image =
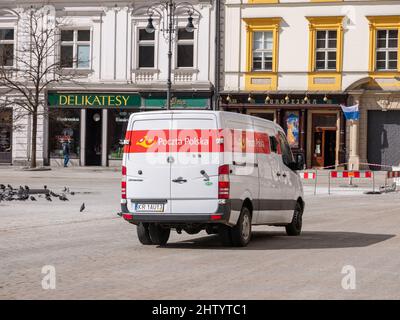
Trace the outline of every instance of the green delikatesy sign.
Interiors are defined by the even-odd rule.
[[[133,107],[137,108],[141,106],[141,98],[139,94],[99,93],[48,93],[48,107],[65,107],[94,108],[116,108],[114,107],[125,108]]]
[[[207,98],[181,98],[173,97],[171,100],[171,108],[182,109],[189,108],[187,109],[196,108],[208,108],[210,105],[210,100]],[[153,98],[152,97],[144,99],[144,107],[147,108],[161,109],[166,108],[167,104],[167,100],[164,98]]]

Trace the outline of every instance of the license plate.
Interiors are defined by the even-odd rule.
[[[140,203],[136,203],[135,206],[135,211],[138,212],[164,212],[164,204],[152,204]]]

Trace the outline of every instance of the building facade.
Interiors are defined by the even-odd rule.
[[[70,140],[72,165],[119,165],[122,158],[122,147],[120,143],[124,136],[129,116],[132,112],[163,109],[166,105],[166,88],[168,73],[168,43],[165,38],[162,13],[154,11],[152,16],[155,32],[146,32],[150,12],[146,9],[159,1],[68,1],[54,0],[45,6],[43,20],[54,21],[59,31],[59,57],[64,72],[78,75],[76,81],[53,85],[46,90],[45,108],[49,109],[49,117],[39,117],[37,158],[39,163],[58,165],[62,164],[62,141]],[[194,30],[190,32],[186,29],[188,15],[184,8],[176,13],[172,63],[172,109],[210,109],[213,104],[215,68],[215,8],[212,0],[193,0],[185,2],[191,4]],[[11,107],[0,112],[0,163],[25,164],[30,158],[30,135],[32,123],[30,117],[16,117]],[[0,58],[8,50],[15,51],[24,39],[20,34],[29,17],[31,6],[43,7],[42,1],[0,1]],[[11,66],[16,62],[11,59],[1,59],[2,65]],[[1,94],[3,98],[8,94],[3,90]]]
[[[400,141],[397,137],[400,132],[400,65],[398,57],[400,45],[400,1],[383,1],[284,0],[226,0],[224,9],[225,15],[224,30],[225,52],[223,93],[221,91],[221,108],[260,116],[277,122],[285,129],[293,151],[304,155],[308,168],[320,168],[345,165],[350,168],[358,169],[366,163],[377,164],[373,167],[400,165]],[[361,116],[359,121],[346,121],[341,110],[340,104],[349,106],[359,104]]]

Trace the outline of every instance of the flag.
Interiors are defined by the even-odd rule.
[[[359,120],[360,114],[359,109],[359,105],[357,104],[352,106],[346,107],[348,106],[341,105],[342,110],[347,120]]]

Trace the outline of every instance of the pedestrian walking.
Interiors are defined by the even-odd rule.
[[[64,159],[64,167],[68,167],[70,152],[70,144],[69,140],[64,140],[64,142],[62,144],[62,148]]]

